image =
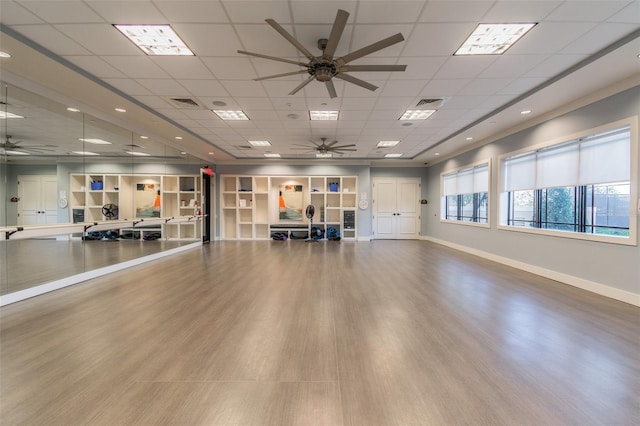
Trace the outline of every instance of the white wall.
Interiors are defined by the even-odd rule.
[[[430,202],[427,208],[428,214],[423,216],[423,230],[429,238],[482,253],[530,266],[532,270],[549,271],[579,283],[587,283],[583,287],[593,286],[602,290],[602,294],[622,295],[619,299],[640,305],[640,277],[640,247],[612,244],[550,236],[523,233],[496,229],[498,221],[498,160],[498,155],[582,131],[625,118],[640,115],[640,87],[633,88],[476,149],[432,166],[428,168],[427,195]],[[492,169],[490,202],[491,228],[483,228],[440,222],[439,216],[440,208],[439,180],[441,172],[476,162],[488,158],[492,158]],[[632,219],[640,225],[636,208]],[[639,180],[631,188],[637,192],[640,187]]]

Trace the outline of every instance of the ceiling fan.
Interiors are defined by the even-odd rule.
[[[0,155],[28,155],[32,153],[36,154],[40,154],[49,151],[55,151],[48,145],[21,145],[21,140],[12,141],[12,135],[5,135],[5,139],[3,143],[0,143]]]
[[[321,138],[322,142],[320,145],[312,141],[313,146],[297,144],[294,145],[302,148],[292,148],[295,150],[306,150],[309,152],[315,152],[323,155],[334,153],[339,154],[343,154],[350,151],[357,151],[356,149],[350,148],[356,146],[355,144],[335,145],[339,142],[335,140],[332,142],[326,144],[326,138]]]
[[[331,78],[335,77],[375,92],[378,87],[372,84],[352,76],[347,72],[398,71],[406,71],[406,65],[348,65],[350,62],[400,42],[404,40],[403,34],[399,33],[340,57],[334,58],[334,54],[346,25],[349,13],[343,10],[338,10],[329,38],[318,40],[318,48],[322,50],[322,56],[314,56],[297,40],[272,18],[265,21],[278,32],[310,61],[307,63],[239,50],[238,53],[276,61],[288,63],[304,67],[302,70],[273,75],[254,79],[256,81],[299,74],[309,73],[309,77],[290,92],[289,95],[294,95],[313,80],[324,82],[330,97],[334,98],[338,96]]]

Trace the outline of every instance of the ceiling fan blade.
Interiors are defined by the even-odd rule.
[[[301,70],[297,71],[278,74],[269,76],[261,77],[254,79],[254,81],[258,81],[275,78],[286,76],[301,74],[304,74],[308,72],[307,70]]]
[[[343,10],[339,9],[335,18],[331,32],[325,49],[322,56],[326,60],[331,61],[341,37],[347,22],[349,15],[349,13]]]
[[[339,72],[365,72],[388,71],[405,71],[407,66],[408,65],[345,65],[339,68]]]
[[[342,57],[337,59],[339,64],[343,65],[352,61],[380,50],[400,42],[404,40],[402,33],[398,33],[394,35],[367,46],[356,51],[350,53]]]
[[[311,61],[315,60],[315,57],[297,40],[290,34],[279,24],[275,20],[271,19],[266,19],[266,22],[286,39],[293,45]]]
[[[237,50],[238,53],[261,58],[288,63],[300,66],[307,67],[308,64],[303,63],[301,62],[280,58],[262,54],[245,51],[239,50]]]
[[[345,145],[333,146],[332,149],[342,149],[344,148],[356,146],[356,144],[347,144]]]
[[[348,74],[340,73],[341,74],[336,74],[334,77],[342,79],[353,84],[355,84],[371,91],[375,91],[378,87],[372,84],[352,76]]]
[[[339,142],[336,140],[333,141],[328,144],[326,144],[324,145],[328,148],[333,146],[337,143]]]
[[[295,88],[289,93],[289,95],[293,95],[297,93],[300,90],[308,84],[313,80],[316,78],[313,75],[308,78],[308,79],[304,81]]]
[[[354,152],[358,150],[356,149],[331,149],[330,151],[338,153],[347,152]]]
[[[332,81],[330,80],[329,80],[325,82],[325,85],[328,91],[330,98],[332,99],[337,97],[337,93],[334,85]]]

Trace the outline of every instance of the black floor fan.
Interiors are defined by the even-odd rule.
[[[310,204],[306,207],[305,214],[309,221],[308,237],[306,241],[307,242],[317,242],[317,240],[312,237],[312,233],[313,217],[315,213],[315,207]]]

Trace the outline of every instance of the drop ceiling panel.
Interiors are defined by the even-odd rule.
[[[256,110],[263,110],[274,111],[274,109],[270,99],[267,97],[244,97],[239,99],[242,103],[242,109],[251,111]]]
[[[527,91],[532,89],[546,80],[543,78],[536,78],[533,77],[529,78],[521,78],[514,81],[498,92],[499,94],[506,95],[519,95]]]
[[[152,24],[165,23],[166,19],[151,1],[137,1],[133,2],[129,1],[96,1],[90,0],[86,3],[108,22],[115,24]]]
[[[293,15],[294,21],[299,24],[331,24],[334,22],[336,15],[338,9],[342,9],[351,14],[347,22],[347,24],[354,24],[354,14],[356,10],[358,2],[354,1],[317,1],[291,2],[291,8]]]
[[[576,40],[565,47],[562,51],[563,54],[593,54],[617,40],[631,33],[638,28],[638,25],[630,24],[618,24],[607,23],[599,25]]]
[[[2,1],[2,16],[0,19],[4,24],[9,25],[35,24],[43,23],[43,21],[35,15],[14,1]]]
[[[103,58],[111,64],[111,65],[131,78],[138,78],[142,79],[147,78],[167,78],[171,77],[148,56],[142,55],[144,56],[107,56]]]
[[[134,80],[130,79],[111,78],[107,78],[103,80],[109,84],[115,87],[121,91],[128,94],[132,96],[137,96],[152,95],[151,91],[139,83]]]
[[[225,12],[220,2],[214,0],[206,1],[191,1],[187,0],[167,1],[163,0],[154,2],[156,6],[170,22],[175,23],[228,23],[229,21]]]
[[[171,76],[173,79],[214,79],[215,77],[211,72],[202,62],[197,56],[155,56],[152,60]]]
[[[356,110],[363,110],[367,109],[368,110],[373,109],[375,103],[375,99],[365,98],[343,98],[341,102],[341,111]]]
[[[535,27],[524,37],[511,47],[507,52],[511,54],[548,54],[558,52],[570,43],[582,36],[597,25],[593,23],[569,23],[541,22]]]
[[[395,1],[377,2],[360,2],[357,14],[357,24],[368,23],[382,23],[386,24],[391,23],[411,23],[415,22],[417,17],[421,14],[424,3],[423,1],[403,1],[393,0]]]
[[[313,55],[317,56],[321,56],[323,52],[318,47],[318,39],[328,39],[331,33],[332,25],[296,25],[295,27],[297,40]],[[350,42],[352,36],[353,26],[347,25],[344,30],[339,43],[336,49],[334,57],[338,57],[346,55],[350,50]],[[306,57],[302,61],[307,62]]]
[[[88,50],[97,55],[137,55],[144,54],[137,47],[116,29],[112,25],[106,24],[61,24],[56,26],[57,29],[82,45]]]
[[[393,80],[399,79],[403,80],[408,79],[429,79],[433,77],[449,57],[450,56],[432,56],[424,58],[418,58],[401,56],[397,61],[399,65],[407,65],[405,72],[394,72],[390,73],[390,79]]]
[[[489,9],[493,5],[494,1],[435,1],[427,3],[423,12],[420,17],[420,22],[472,22],[481,21],[483,16]]]
[[[484,78],[482,79],[477,79],[473,80],[461,90],[457,93],[456,97],[465,96],[492,95],[503,89],[514,80],[510,78]]]
[[[253,79],[258,77],[251,62],[248,57],[226,57],[214,58],[206,57],[202,59],[203,63],[212,71],[216,78],[223,80],[235,80],[233,79],[248,80]]]
[[[448,97],[453,96],[460,92],[471,80],[467,79],[439,79],[435,80],[432,80],[428,82],[420,94],[422,97]]]
[[[188,95],[184,87],[180,85],[177,81],[170,79],[137,79],[136,81],[151,91],[153,94],[161,96],[168,96],[183,97]]]
[[[495,3],[483,17],[482,22],[489,23],[518,22],[538,22],[543,20],[546,16],[564,2],[562,1],[554,1],[550,0],[546,1],[530,0],[532,1],[499,1]]]
[[[108,62],[97,56],[64,56],[64,58],[83,69],[96,76],[102,78],[126,78],[125,74],[111,66]]]
[[[578,1],[574,0],[564,2],[546,16],[546,20],[555,21],[587,21],[600,22],[615,14],[629,4],[629,1],[620,1],[612,0],[604,2],[584,1]]]
[[[200,80],[197,79],[193,80],[181,80],[179,83],[193,95],[201,97],[225,97],[229,96],[228,92],[224,88],[218,81],[210,79]],[[209,102],[208,107],[211,108],[215,107]]]
[[[229,56],[233,57],[237,56],[237,50],[243,48],[232,26],[221,24],[174,24],[173,28],[194,53],[198,56]]]
[[[610,22],[631,23],[640,24],[640,1],[634,1],[629,3],[626,7],[622,9],[617,13],[609,18],[608,21]]]
[[[34,40],[38,40],[39,44],[44,47],[61,56],[68,55],[88,55],[92,53],[71,38],[52,27],[48,25],[22,25],[14,27],[18,32],[30,39]]]
[[[223,1],[222,3],[231,21],[241,23],[264,23],[266,18],[271,18],[282,24],[290,21],[290,15],[287,1]]]
[[[477,24],[474,23],[432,23],[428,24],[417,24],[413,33],[411,39],[407,40],[402,53],[403,56],[448,56],[452,55],[472,32]]]
[[[495,55],[490,55],[488,56],[450,56],[447,60],[435,75],[434,79],[471,79],[480,75],[484,70],[498,59]]]
[[[56,1],[22,1],[21,5],[40,18],[50,23],[71,23],[104,22],[104,20],[82,2],[58,0]]]

